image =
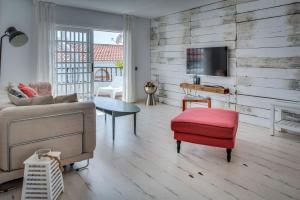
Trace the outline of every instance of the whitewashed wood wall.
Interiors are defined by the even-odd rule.
[[[180,106],[180,102],[184,95],[183,91],[178,87],[181,82],[192,82],[192,76],[186,74],[186,48],[201,47],[228,46],[229,50],[230,77],[222,77],[202,76],[202,84],[219,85],[230,88],[230,106],[227,105],[228,100],[226,95],[201,92],[201,96],[210,96],[214,107],[228,108],[240,111],[240,121],[268,127],[270,126],[270,103],[279,100],[300,103],[300,0],[202,0],[202,6],[193,9],[157,18],[151,20],[151,77],[153,81],[159,79],[160,85],[159,91],[160,101],[171,105]]]

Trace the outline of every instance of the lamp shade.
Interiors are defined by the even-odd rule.
[[[4,32],[8,35],[10,44],[13,46],[18,47],[23,46],[28,40],[28,38],[26,34],[20,31],[19,31],[14,27],[10,27]]]

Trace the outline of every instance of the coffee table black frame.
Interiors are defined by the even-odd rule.
[[[104,97],[95,97],[94,100],[95,106],[96,104],[96,109],[105,113],[105,122],[106,120],[106,115],[108,114],[112,116],[112,132],[113,142],[115,138],[115,118],[118,117],[129,115],[134,115],[134,133],[136,136],[136,115],[140,110],[140,108],[134,104],[128,103],[110,98]]]

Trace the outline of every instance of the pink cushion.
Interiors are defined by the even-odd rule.
[[[46,82],[40,82],[36,83],[30,83],[29,86],[30,87],[34,89],[36,92],[37,90],[38,95],[41,96],[51,96],[52,94],[52,88],[50,83]]]
[[[191,108],[186,110],[171,121],[171,128],[174,132],[178,132],[182,133],[199,135],[209,137],[216,138],[231,139],[235,137],[236,131],[238,124],[238,113],[234,111],[220,109],[200,108]]]

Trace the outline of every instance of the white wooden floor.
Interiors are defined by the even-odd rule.
[[[160,105],[153,107],[145,107],[141,105],[142,111],[138,115],[138,137],[133,136],[133,121],[132,116],[117,118],[116,139],[112,144],[111,129],[111,121],[109,117],[105,125],[103,115],[98,116],[97,127],[97,146],[94,159],[91,160],[89,169],[78,172],[70,171],[64,173],[65,191],[60,198],[70,200],[88,199],[115,200],[120,199],[124,200],[179,199],[187,200],[212,199],[247,199],[251,200],[268,199],[272,200],[279,199],[300,199],[300,136],[280,135],[272,137],[267,129],[246,124],[239,124],[237,145],[233,152],[231,164],[226,162],[224,149],[185,143],[182,144],[181,154],[176,154],[176,146],[170,128],[170,119],[180,112],[180,109],[165,105]],[[20,199],[21,183],[17,189],[0,195],[0,199]]]

